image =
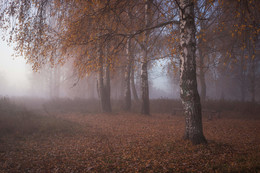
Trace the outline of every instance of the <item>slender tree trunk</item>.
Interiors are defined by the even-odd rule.
[[[125,87],[125,83],[124,79],[125,75],[124,76],[125,70],[126,69],[122,68],[120,70],[120,75],[119,73],[120,77],[120,90],[119,88],[120,91],[119,96],[119,100],[124,100],[124,96],[125,90],[124,91]]]
[[[54,96],[53,94],[54,98],[59,98],[60,90],[60,68],[59,66],[55,66],[53,70],[54,70]]]
[[[105,92],[105,96],[104,100],[105,98],[104,111],[107,112],[112,112],[111,103],[111,94],[110,79],[110,65],[108,61],[106,64],[105,84],[104,87]]]
[[[206,143],[206,140],[203,134],[202,122],[201,107],[200,99],[197,88],[196,71],[196,54],[195,56],[196,48],[195,31],[194,12],[194,4],[192,0],[180,0],[180,32],[181,36],[180,41],[181,51],[180,58],[181,62],[180,77],[180,85],[181,91],[180,95],[184,109],[186,125],[184,139],[190,140],[194,144]]]
[[[95,99],[96,87],[95,88],[96,84],[95,82],[96,80],[93,75],[90,75],[88,78],[87,82],[88,92],[89,90],[88,95],[88,99]]]
[[[139,102],[139,100],[135,85],[135,71],[132,65],[131,74],[131,84],[132,92],[135,102]]]
[[[106,75],[105,81],[106,83],[104,85],[104,66],[102,48],[100,48],[99,53],[99,64],[98,77],[98,88],[101,104],[101,108],[102,112],[111,112],[110,94],[110,80],[109,65],[106,66]]]
[[[131,72],[133,59],[131,47],[131,39],[128,39],[127,44],[127,64],[125,70],[125,83],[124,88],[125,86],[124,92],[125,90],[124,97],[124,110],[126,111],[130,111],[131,109],[131,97],[130,80]]]
[[[147,71],[148,65],[148,51],[149,33],[150,35],[149,31],[146,31],[145,34],[144,49],[144,53],[143,58],[141,64],[141,86],[142,98],[141,113],[147,115],[151,114],[150,113],[149,93],[148,74],[148,69]],[[145,26],[148,27],[150,26],[151,16],[151,8],[152,0],[146,0],[145,7]]]
[[[96,79],[96,87],[97,95],[98,99],[102,99],[100,98],[100,94],[99,81],[100,80],[99,77],[100,77],[99,74],[101,72],[98,72],[98,75]],[[100,70],[100,69],[99,68],[99,70]]]
[[[201,52],[200,50],[199,53],[200,51],[199,56],[199,65],[200,63],[199,70],[199,79],[201,87],[201,91],[200,96],[202,104],[204,101],[205,103],[206,95],[206,85],[205,78],[204,63],[204,57]]]
[[[54,70],[55,69],[51,68],[49,74],[50,74],[49,79],[49,96],[52,100],[54,97]]]
[[[255,103],[255,64],[256,66],[255,57],[255,52],[250,43],[251,43],[250,39],[248,39],[248,48],[250,63],[251,68],[250,69],[250,82],[251,80],[250,84],[251,83],[250,87],[251,97],[251,102],[254,103]]]
[[[103,73],[103,59],[102,55],[99,55],[99,65],[98,69],[99,67],[98,74],[98,82],[97,84],[99,96],[101,104],[101,110],[102,112],[106,111],[104,109],[104,96],[105,98],[104,93],[104,88],[103,75],[104,71]],[[100,54],[101,52],[103,50],[100,50]]]
[[[241,58],[240,70],[240,74],[241,86],[240,85],[241,93],[241,101],[244,102],[245,100],[245,90],[246,92],[245,83],[245,71],[244,67],[245,69],[244,54],[244,50],[243,50]]]
[[[147,64],[149,63],[145,62],[142,62],[141,71],[141,82],[142,98],[142,108],[141,113],[147,115],[151,114],[150,113],[149,102],[149,92],[148,77]]]
[[[206,84],[205,79],[205,75],[203,72],[199,74],[201,75],[198,77],[200,77],[201,91],[201,102],[205,102],[206,98]]]
[[[251,102],[254,103],[255,103],[255,60],[256,59],[252,58],[251,63]]]

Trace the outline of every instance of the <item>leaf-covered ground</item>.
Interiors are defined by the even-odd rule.
[[[13,117],[10,121],[10,117],[2,116],[0,120],[0,156],[0,172],[115,172],[258,172],[260,168],[260,119],[246,119],[226,118],[214,119],[210,121],[203,119],[204,131],[205,135],[208,140],[208,144],[195,146],[181,139],[184,132],[184,117],[180,116],[172,116],[165,114],[155,114],[151,116],[145,116],[137,114],[128,114],[124,113],[112,114],[75,114],[71,113],[48,116],[23,115],[22,117]]]

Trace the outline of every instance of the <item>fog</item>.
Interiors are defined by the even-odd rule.
[[[25,96],[30,94],[29,87],[30,89],[30,83],[28,79],[28,77],[32,72],[29,65],[27,63],[26,65],[26,60],[22,57],[17,57],[11,56],[14,54],[13,47],[9,46],[8,46],[6,42],[1,40],[0,43],[0,53],[1,51],[0,58],[0,84],[1,82],[0,90],[0,94],[4,96]]]
[[[29,97],[37,97],[41,98],[50,99],[54,97],[67,98],[83,98],[87,99],[92,98],[97,98],[96,81],[96,77],[86,77],[86,79],[79,79],[73,72],[70,61],[63,66],[55,68],[48,66],[43,67],[36,72],[32,70],[31,65],[26,63],[26,59],[23,57],[13,57],[14,52],[13,47],[9,45],[4,41],[1,40],[0,43],[0,84],[1,82],[0,91],[0,96],[11,97],[20,96]],[[150,96],[152,99],[161,98],[173,98],[177,96],[177,93],[171,93],[171,85],[162,68],[156,67],[155,69],[151,70],[150,75],[151,80],[150,85],[152,86]],[[60,72],[58,82],[52,86],[50,79],[51,75],[57,68]],[[119,99],[120,95],[120,88],[112,89],[112,98]],[[50,95],[56,90],[57,90],[56,96]]]
[[[9,45],[5,42],[1,40],[0,47],[1,54],[0,63],[0,82],[1,80],[0,93],[1,96],[10,97],[22,96],[27,97],[35,97],[48,99],[59,98],[67,98],[98,99],[97,88],[97,78],[95,73],[91,73],[82,78],[80,78],[76,75],[72,66],[73,62],[68,62],[62,66],[54,68],[49,65],[44,66],[36,72],[32,71],[31,65],[26,63],[25,57],[13,57],[14,52],[13,47]],[[217,71],[217,68],[212,68],[206,72],[206,99],[217,100],[221,99],[232,100],[241,100],[241,81],[236,71],[232,70],[226,70],[225,75],[221,76],[222,71]],[[167,59],[150,68],[149,73],[149,84],[150,90],[149,94],[151,99],[165,98],[170,99],[179,99],[179,85],[178,72],[176,76],[173,71],[166,70],[165,66],[167,66]],[[118,73],[111,77],[111,99],[119,100],[123,100],[123,94],[122,78]],[[140,98],[140,76],[136,75],[135,83],[137,92]],[[245,100],[250,101],[251,98],[249,85],[245,91]],[[259,101],[260,97],[259,90],[259,82],[256,80],[256,101]],[[198,89],[200,93],[201,88],[199,78],[198,80]],[[250,80],[248,79],[248,84],[250,84]]]

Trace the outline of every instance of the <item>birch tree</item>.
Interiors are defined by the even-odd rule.
[[[180,87],[181,89],[180,94],[185,114],[185,121],[186,125],[184,138],[191,141],[194,144],[205,143],[206,141],[203,133],[202,122],[201,106],[200,99],[197,88],[196,71],[196,41],[195,37],[196,31],[195,27],[194,4],[192,0],[180,0],[179,6],[180,12],[180,45],[181,49],[180,58],[181,63],[180,72]]]
[[[144,114],[149,115],[150,113],[149,93],[148,76],[148,69],[147,71],[148,65],[148,48],[149,32],[151,31],[146,31],[144,35],[144,40],[143,57],[141,61],[141,93],[142,103],[141,112]],[[151,20],[151,6],[152,0],[146,0],[145,3],[145,26],[146,28],[150,26]]]

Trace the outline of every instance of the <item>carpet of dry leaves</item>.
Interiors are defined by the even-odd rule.
[[[252,119],[226,118],[223,116],[219,119],[214,119],[210,121],[204,118],[203,122],[205,135],[208,140],[208,144],[194,146],[187,141],[181,140],[184,133],[184,117],[179,115],[173,116],[166,114],[154,114],[151,116],[145,116],[137,114],[120,113],[108,114],[96,114],[62,113],[64,114],[47,115],[43,116],[23,115],[20,119],[14,118],[10,120],[4,118],[0,119],[1,130],[6,130],[0,137],[0,172],[93,172],[259,172],[260,168],[260,119]],[[12,125],[12,121],[18,121],[15,130],[9,129]]]

